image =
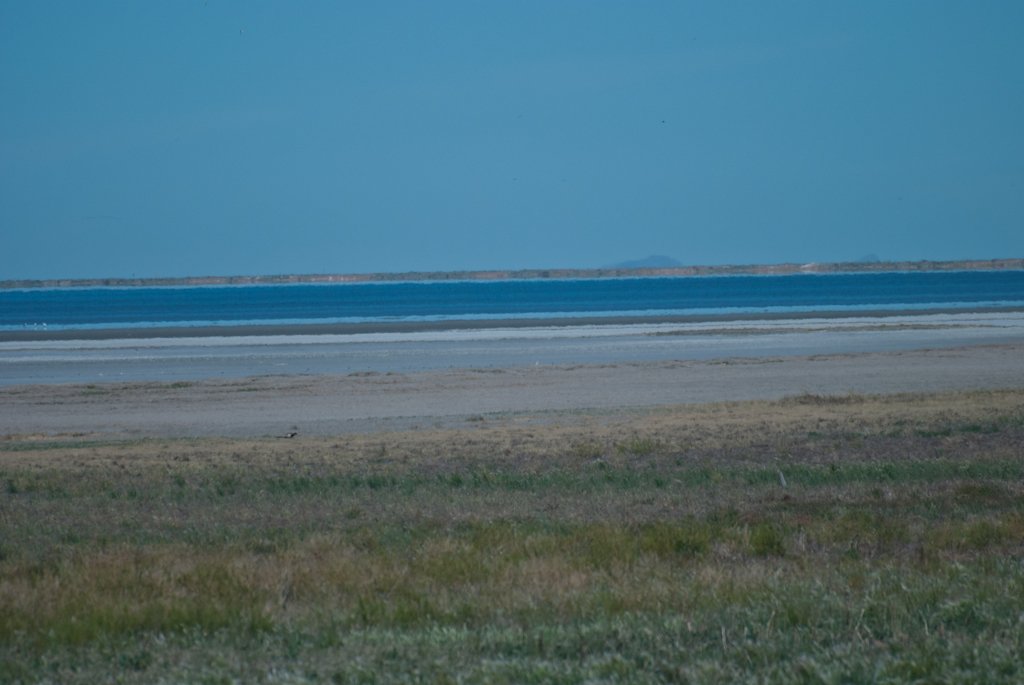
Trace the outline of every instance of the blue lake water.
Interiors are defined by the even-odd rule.
[[[896,272],[849,274],[798,274],[792,275],[543,280],[398,282],[232,286],[47,288],[0,291],[0,331],[46,326],[50,329],[129,328],[172,326],[360,322],[408,320],[542,318],[596,316],[663,315],[844,310],[956,308],[1024,306],[1024,271],[959,271],[955,272]]]

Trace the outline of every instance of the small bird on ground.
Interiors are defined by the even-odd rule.
[[[282,435],[276,437],[287,439],[293,438],[299,433],[295,432],[289,432],[289,433]]]
[[[778,474],[780,479],[781,486],[783,487],[787,487],[787,484],[783,474],[781,470],[778,470]]]

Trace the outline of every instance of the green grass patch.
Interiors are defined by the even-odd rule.
[[[65,442],[108,451],[105,460],[84,468],[47,467],[51,454],[0,470],[0,682],[467,682],[545,683],[558,682],[1021,682],[1020,645],[1024,643],[1024,503],[1018,429],[1009,419],[962,420],[943,418],[858,433],[810,423],[788,437],[738,439],[714,451],[690,434],[655,440],[660,430],[623,431],[617,438],[573,439],[545,453],[507,450],[417,461],[378,441],[351,459],[339,450],[309,456],[300,440],[288,444],[281,458],[213,464],[200,460],[131,466],[131,448],[145,441]],[[805,397],[783,403],[781,407],[860,407],[868,401],[855,395],[836,399]],[[51,443],[0,443],[29,450],[57,448]],[[935,458],[936,437],[949,428],[943,456]]]

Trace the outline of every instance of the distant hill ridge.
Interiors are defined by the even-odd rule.
[[[324,274],[249,276],[214,276],[167,278],[141,278],[14,280],[0,281],[0,288],[127,286],[162,286],[355,282],[530,279],[652,277],[754,274],[769,275],[774,274],[907,271],[995,270],[1024,269],[1024,258],[1008,259],[904,262],[872,261],[797,264],[690,266],[632,266],[630,261],[611,267],[592,269],[545,269],[351,274]],[[665,257],[650,257],[635,263],[641,263]]]
[[[627,261],[615,264],[608,265],[602,268],[623,269],[646,268],[667,268],[682,267],[685,265],[670,257],[658,255],[652,255],[646,258],[638,260]]]

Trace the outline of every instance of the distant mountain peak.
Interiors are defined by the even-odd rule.
[[[640,268],[664,268],[679,267],[684,266],[679,262],[671,257],[660,255],[652,255],[642,259],[628,261],[607,265],[601,268],[631,269]]]

